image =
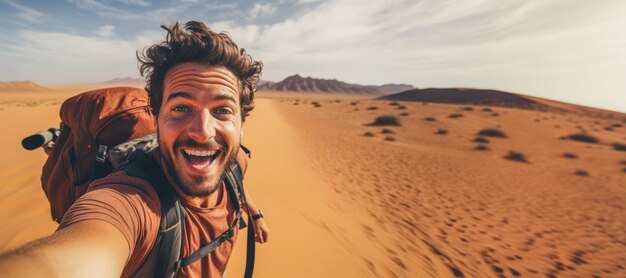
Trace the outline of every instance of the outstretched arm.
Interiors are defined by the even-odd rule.
[[[129,246],[123,234],[113,225],[101,220],[84,220],[57,231],[50,236],[34,241],[19,248],[0,255],[0,267],[3,277],[120,277],[129,255]]]

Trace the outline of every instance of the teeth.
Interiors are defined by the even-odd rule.
[[[183,150],[187,155],[200,156],[212,156],[217,152],[215,151],[208,151],[190,150]]]

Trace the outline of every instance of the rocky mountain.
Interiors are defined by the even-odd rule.
[[[29,80],[25,80],[23,81],[18,81],[0,82],[0,91],[33,91],[48,90],[48,89],[37,84]]]
[[[124,78],[115,78],[104,82],[104,83],[109,84],[116,84],[127,85],[144,86],[145,82],[145,79],[141,78],[122,77]]]
[[[495,106],[531,110],[582,114],[604,118],[611,118],[618,114],[617,112],[609,111],[601,109],[562,102],[520,94],[488,89],[460,88],[428,88],[424,89],[414,89],[394,94],[381,97],[379,99],[399,101],[427,102],[438,103]]]
[[[276,83],[268,82],[259,86],[259,90],[285,91],[296,92],[341,93],[371,95],[383,95],[390,94],[409,89],[413,89],[414,87],[410,85],[400,84],[388,84],[380,86],[367,86],[356,84],[352,84],[336,80],[337,79],[321,79],[309,77],[303,77],[297,74],[288,77],[281,81]]]

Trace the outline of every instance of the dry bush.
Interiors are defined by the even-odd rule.
[[[622,127],[622,124],[616,123],[610,126],[614,128],[618,128]]]
[[[478,145],[473,149],[480,151],[487,151],[490,149],[485,145]]]
[[[444,135],[448,133],[449,132],[445,129],[439,129],[433,134]]]
[[[515,151],[509,151],[509,153],[503,158],[505,158],[512,161],[525,162],[527,163],[528,162],[525,154]]]
[[[321,107],[321,104],[318,102],[311,102],[312,105],[317,108]]]
[[[392,106],[396,106],[401,105],[397,102],[390,102],[389,105]]]
[[[399,106],[396,108],[399,110],[405,110],[407,107],[403,105]]]
[[[494,111],[490,108],[484,108],[480,111],[487,112],[492,112]]]
[[[583,133],[575,133],[577,134],[572,134],[567,136],[568,139],[581,142],[590,143],[598,143],[599,141],[597,138],[587,134]]]
[[[576,169],[575,171],[575,175],[582,176],[589,176],[589,174],[586,170]]]
[[[437,120],[433,117],[427,117],[423,119],[426,121],[435,121]]]
[[[496,117],[500,115],[498,113],[494,113],[490,115]]]
[[[393,137],[391,136],[387,136],[383,139],[386,141],[395,141],[397,140]]]
[[[626,146],[625,144],[616,143],[612,144],[612,145],[614,149],[615,150],[622,151],[626,151]]]
[[[455,113],[453,114],[451,114],[447,117],[452,118],[458,118],[463,117],[463,114]]]
[[[577,159],[578,157],[577,155],[572,153],[566,153],[568,152],[564,153],[563,152],[562,157],[570,159]]]
[[[376,126],[399,126],[401,125],[398,118],[396,116],[392,115],[384,115],[377,117],[374,122],[369,125]]]
[[[498,129],[491,128],[487,128],[479,131],[478,134],[479,135],[490,137],[506,138],[507,137],[505,133],[502,131]]]
[[[463,110],[466,111],[472,111],[475,109],[473,107],[467,106],[469,107],[464,107]]]
[[[477,136],[476,138],[471,141],[478,143],[482,143],[486,144],[490,142],[489,141],[487,138],[481,136]]]
[[[392,134],[396,133],[392,130],[387,128],[383,128],[385,129],[382,129],[381,133],[386,134]]]
[[[367,137],[374,137],[375,135],[375,134],[369,131],[368,131],[363,134],[363,135]]]
[[[379,108],[376,106],[371,106],[366,109],[368,110],[376,110]]]
[[[358,104],[358,102],[352,102],[349,104],[353,106]]]
[[[334,100],[335,103],[341,103],[341,100],[335,99],[337,100]]]
[[[402,116],[409,116],[409,113],[405,112],[403,112],[398,115]]]

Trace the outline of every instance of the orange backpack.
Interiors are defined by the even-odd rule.
[[[152,113],[147,92],[143,89],[127,87],[120,87],[95,90],[83,93],[68,99],[62,105],[60,111],[61,123],[59,136],[55,141],[55,145],[43,167],[41,179],[43,189],[51,205],[52,218],[59,223],[65,213],[77,198],[84,194],[90,182],[112,172],[112,167],[106,158],[108,150],[115,146],[135,138],[141,137],[155,132],[155,119]]]

